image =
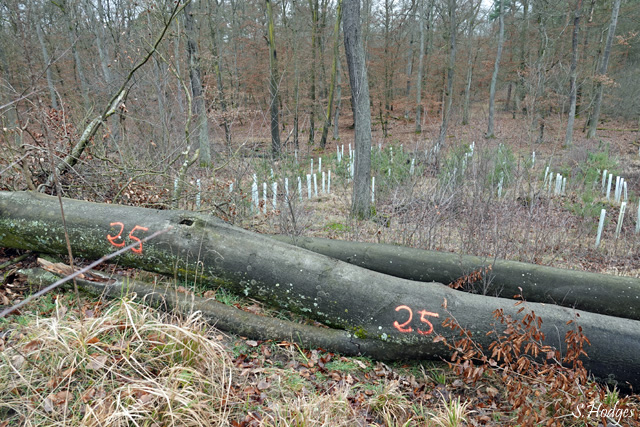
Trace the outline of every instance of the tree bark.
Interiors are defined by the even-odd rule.
[[[371,117],[368,78],[365,57],[365,53],[361,36],[360,7],[360,0],[343,0],[343,26],[345,50],[349,72],[349,77],[354,108],[355,136],[355,165],[351,214],[360,218],[367,218],[371,215],[370,204],[371,156]]]
[[[462,124],[465,125],[469,124],[470,116],[470,96],[474,65],[476,58],[477,60],[478,51],[473,49],[473,34],[475,27],[476,19],[482,3],[480,0],[474,7],[474,10],[468,26],[468,47],[467,70],[467,74],[464,95]]]
[[[127,278],[107,276],[93,270],[91,275],[95,275],[107,281],[93,281],[75,278],[80,291],[100,296],[106,296],[112,298],[121,298],[125,295],[129,295],[136,301],[167,311],[173,311],[185,314],[196,312],[202,313],[204,319],[220,330],[256,340],[292,341],[306,348],[322,348],[350,356],[360,356],[364,355],[381,360],[405,360],[408,356],[403,345],[386,343],[374,338],[359,338],[344,330],[319,327],[255,314],[220,303],[213,299],[207,299],[188,293],[179,293],[165,287],[154,286],[147,283]],[[54,283],[59,277],[40,268],[19,271],[27,276],[30,284],[38,286],[44,286]],[[438,350],[442,352],[442,357],[449,356],[444,348]]]
[[[500,328],[492,318],[496,308],[517,319],[522,307],[543,319],[541,330],[545,335],[544,344],[564,348],[563,336],[572,328],[565,323],[576,318],[574,310],[547,304],[527,303],[515,307],[513,300],[475,295],[454,290],[438,283],[419,283],[371,271],[234,227],[215,218],[187,211],[161,211],[142,208],[93,203],[64,199],[66,224],[75,257],[98,258],[125,244],[139,242],[133,250],[116,258],[119,265],[141,268],[200,283],[214,289],[223,287],[232,292],[260,300],[279,308],[293,311],[347,332],[347,337],[357,348],[358,340],[376,340],[375,346],[379,355],[389,354],[394,358],[444,358],[450,353],[432,338],[439,335],[450,341],[457,339],[458,333],[441,325],[450,316],[473,335],[475,341],[486,349],[493,339],[486,334]],[[36,193],[18,193],[0,192],[0,246],[60,254],[67,253],[57,198]],[[610,375],[635,387],[640,386],[640,322],[581,311],[578,322],[591,344],[586,350],[589,356],[583,362],[593,375],[605,378]],[[170,228],[166,232],[143,244],[139,240],[153,232]]]
[[[488,128],[486,136],[489,138],[495,137],[494,132],[495,97],[496,87],[503,47],[504,37],[504,0],[499,0],[500,4],[499,15],[499,32],[497,52],[490,87],[489,109]]]
[[[311,68],[311,82],[309,95],[310,101],[310,105],[309,118],[310,122],[309,133],[309,145],[314,144],[315,132],[315,120],[316,98],[316,79],[317,57],[318,21],[319,5],[317,0],[309,0],[309,6],[311,13],[312,32],[311,37],[311,51],[312,55]]]
[[[386,129],[389,115],[392,108],[393,96],[393,76],[395,67],[393,63],[393,59],[388,56],[390,56],[391,32],[391,16],[394,6],[394,1],[390,0],[384,0],[384,80],[384,102],[385,114],[383,128]]]
[[[394,245],[363,243],[309,237],[292,239],[287,236],[271,236],[275,239],[374,271],[414,281],[429,282],[433,281],[449,284],[476,271],[483,270],[482,278],[464,284],[466,289],[482,294],[510,298],[520,293],[527,301],[554,304],[602,314],[636,320],[640,320],[640,278],[614,276],[581,271],[569,270],[513,261],[487,259],[482,257],[416,249]]]
[[[596,76],[597,80],[596,89],[596,95],[593,112],[590,118],[590,123],[587,135],[588,139],[595,137],[600,114],[603,92],[604,88],[602,79],[604,79],[606,75],[611,50],[617,24],[618,15],[620,7],[621,0],[615,0],[613,6],[611,19],[603,56],[599,71],[599,75]]]
[[[433,156],[436,163],[439,156],[440,151],[444,145],[448,128],[448,124],[450,116],[453,97],[453,82],[455,74],[456,46],[456,39],[457,27],[456,16],[457,0],[448,0],[448,8],[450,31],[449,37],[450,45],[449,58],[446,71],[446,78],[445,98],[443,108],[443,115],[439,135],[433,150]]]
[[[422,111],[422,101],[421,97],[422,93],[422,82],[424,65],[425,47],[425,38],[424,21],[425,19],[424,0],[419,0],[419,23],[418,21],[420,42],[419,45],[419,54],[417,75],[416,82],[416,114],[415,133],[421,133],[422,129],[421,125],[422,119],[421,115]]]
[[[36,31],[41,48],[43,56],[43,61],[45,68],[45,72],[49,94],[50,94],[51,108],[56,110],[60,107],[58,107],[57,95],[53,81],[51,66],[52,66],[44,38],[43,32],[39,24],[36,22]]]
[[[411,77],[413,72],[414,48],[414,30],[415,29],[411,28],[409,38],[409,46],[407,50],[406,82],[405,97],[406,106],[405,110],[404,115],[405,120],[409,118],[410,111],[409,106],[410,97],[411,91]],[[412,2],[408,15],[410,14],[411,18],[412,28],[415,24],[416,18],[416,6],[415,2]]]
[[[197,44],[194,18],[191,9],[191,2],[186,2],[184,8],[184,18],[185,32],[187,44],[187,55],[193,104],[193,112],[196,117],[196,121],[198,130],[199,151],[199,160],[201,165],[211,165],[211,157],[207,114],[205,105],[204,92],[201,77],[200,62]]]
[[[582,0],[576,0],[576,5],[574,14],[574,18],[572,38],[572,56],[570,70],[570,91],[569,98],[570,108],[568,116],[567,128],[566,132],[564,145],[568,147],[572,145],[573,139],[573,133],[575,120],[577,100],[577,71],[578,49],[579,26],[582,8]]]
[[[321,149],[325,149],[329,129],[331,126],[331,114],[333,109],[334,95],[336,88],[336,79],[338,72],[340,31],[340,26],[342,14],[342,1],[338,0],[334,30],[333,59],[328,101],[327,110],[323,128],[320,144]]]
[[[80,89],[83,100],[83,106],[86,112],[90,111],[91,107],[91,102],[89,96],[89,85],[86,78],[77,45],[77,41],[79,40],[78,29],[78,14],[77,5],[74,5],[65,11],[65,17],[67,21],[68,28],[75,68],[80,85]]]
[[[270,79],[269,83],[270,101],[271,134],[272,144],[272,157],[279,157],[281,152],[281,146],[279,130],[279,110],[278,91],[279,83],[277,59],[277,55],[275,41],[275,30],[272,5],[270,0],[266,0],[267,17],[268,21],[268,36],[270,67]]]
[[[334,113],[333,126],[333,139],[338,141],[339,137],[339,117],[342,104],[341,94],[342,82],[342,68],[340,59],[338,59],[337,64],[337,71],[336,94],[336,105]]]
[[[85,0],[85,9],[95,36],[96,44],[100,60],[100,63],[105,83],[109,90],[112,82],[112,77],[109,66],[111,62],[109,55],[109,53],[104,46],[105,37],[104,28],[105,23],[95,17],[94,10],[94,3],[90,0]]]
[[[222,61],[219,46],[218,26],[220,11],[220,4],[215,0],[216,9],[210,11],[211,15],[209,22],[212,44],[212,50],[214,70],[216,77],[216,81],[218,93],[218,100],[222,114],[222,124],[224,129],[226,145],[230,148],[232,140],[230,126],[228,122],[227,111],[227,101],[226,103],[222,74]],[[212,1],[209,6],[214,5]]]
[[[522,110],[522,103],[526,94],[525,84],[526,62],[528,50],[526,41],[528,36],[529,26],[528,9],[529,11],[529,0],[522,0],[523,12],[523,20],[519,37],[520,53],[520,59],[518,67],[518,77],[516,81],[516,93],[515,98],[516,110]]]

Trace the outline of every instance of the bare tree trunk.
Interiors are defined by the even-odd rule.
[[[360,0],[344,0],[343,23],[344,41],[348,67],[351,90],[355,113],[355,165],[351,214],[359,218],[367,218],[371,215],[370,204],[371,148],[371,115],[368,80],[363,42],[361,36]]]
[[[199,160],[201,165],[211,165],[211,157],[208,130],[208,121],[206,112],[203,87],[201,79],[198,49],[197,44],[194,18],[191,10],[192,2],[187,2],[184,7],[185,27],[185,32],[187,40],[187,53],[193,103],[193,113],[195,114],[199,138]]]
[[[582,61],[585,61],[587,56],[589,41],[589,37],[590,33],[589,29],[589,25],[593,20],[593,15],[595,4],[595,0],[591,0],[588,13],[586,14],[588,18],[586,22],[584,34],[584,39],[582,53],[583,57]],[[576,98],[576,109],[575,116],[580,116],[582,109],[582,102],[583,84],[577,84]]]
[[[604,89],[602,79],[604,79],[606,75],[612,44],[616,29],[621,0],[614,0],[612,14],[603,57],[599,72],[596,88],[596,96],[594,106],[593,113],[590,119],[590,124],[587,136],[588,139],[595,137],[600,113],[603,93]]]
[[[162,147],[168,147],[169,139],[169,132],[168,125],[170,120],[167,114],[165,90],[166,88],[166,83],[164,75],[166,71],[166,69],[157,57],[154,57],[154,72],[155,78],[153,82],[156,90],[156,94],[158,101],[158,111],[160,118]]]
[[[35,25],[38,38],[41,48],[43,56],[44,65],[46,68],[46,76],[47,84],[50,96],[51,106],[52,108],[57,110],[59,108],[58,105],[57,96],[53,80],[51,67],[52,65],[48,53],[42,30],[39,23],[36,23]]]
[[[87,113],[91,108],[91,102],[89,96],[89,85],[86,78],[79,53],[77,47],[78,34],[77,27],[77,22],[74,16],[68,16],[70,29],[69,35],[72,43],[72,52],[73,54],[76,72],[80,83],[80,88],[83,100],[84,108]]]
[[[272,6],[271,0],[266,0],[266,4],[268,24],[268,36],[270,67],[270,84],[269,82],[270,98],[271,128],[272,148],[272,157],[279,157],[281,153],[281,146],[279,130],[279,112],[278,91],[279,83],[276,48],[275,43],[275,30]]]
[[[342,68],[340,59],[338,59],[337,64],[337,79],[336,86],[337,84],[336,93],[336,99],[337,97],[336,107],[334,112],[333,127],[333,139],[338,141],[339,137],[339,116],[341,108],[342,101],[341,96],[341,86]]]
[[[299,94],[300,80],[298,63],[297,58],[297,52],[294,47],[294,77],[295,81],[294,85],[294,117],[293,121],[294,125],[293,134],[294,140],[294,144],[296,151],[299,147]]]
[[[572,59],[570,69],[570,91],[569,98],[570,108],[568,118],[567,128],[565,138],[565,146],[571,146],[573,141],[573,133],[575,120],[577,100],[577,87],[576,83],[577,79],[578,43],[579,28],[582,6],[582,0],[576,0],[576,6],[574,16],[574,25],[572,37]]]
[[[415,29],[411,28],[410,33],[409,46],[407,50],[406,84],[405,94],[406,102],[406,106],[404,114],[404,118],[408,119],[410,114],[409,101],[411,93],[411,78],[413,71],[414,49],[414,30]],[[410,8],[411,22],[414,24],[416,20],[416,14],[415,10],[416,6],[412,1],[411,10]]]
[[[546,82],[547,64],[545,63],[549,46],[549,38],[547,34],[546,22],[548,18],[545,8],[548,4],[542,1],[535,2],[535,10],[537,15],[539,39],[539,48],[535,76],[536,80],[534,88],[535,92],[535,97],[533,107],[533,111],[532,130],[539,129],[538,137],[536,142],[540,143],[544,142],[545,119],[548,113],[547,99],[545,86]]]
[[[393,94],[392,87],[393,89],[393,73],[394,67],[392,67],[391,58],[389,58],[390,53],[391,31],[390,27],[391,23],[391,15],[394,4],[393,0],[385,0],[384,13],[384,100],[385,114],[383,128],[386,129],[389,113],[392,108]]]
[[[439,153],[445,142],[451,110],[453,95],[453,82],[455,74],[456,46],[456,34],[457,30],[456,13],[456,0],[448,0],[448,9],[450,28],[450,32],[449,36],[450,40],[450,45],[449,60],[447,66],[447,77],[445,105],[443,109],[443,115],[439,135],[433,150],[434,158],[437,163]]]
[[[497,52],[490,88],[489,110],[488,127],[486,137],[491,138],[495,137],[494,132],[495,97],[497,81],[502,53],[504,38],[504,0],[499,0],[500,4],[499,19],[499,32]]]
[[[415,133],[421,133],[422,131],[421,123],[422,119],[421,115],[422,111],[422,101],[421,97],[422,93],[422,84],[424,64],[425,48],[425,34],[424,23],[425,17],[424,0],[418,0],[419,4],[418,6],[419,14],[418,23],[420,43],[419,44],[419,54],[417,75],[416,82],[416,114]]]
[[[339,53],[340,27],[342,12],[342,0],[338,0],[334,30],[333,61],[328,101],[327,110],[320,143],[321,150],[325,148],[329,128],[331,125],[331,115],[333,108],[334,94],[336,86],[336,79],[338,71]]]
[[[317,63],[318,15],[318,0],[309,0],[309,7],[311,11],[312,24],[311,45],[312,54],[311,71],[311,82],[309,95],[310,99],[310,108],[309,117],[310,121],[309,134],[309,143],[311,146],[314,142],[315,134],[315,121],[316,99],[316,73]]]
[[[523,22],[520,34],[519,45],[520,43],[520,62],[518,68],[518,77],[516,81],[515,111],[522,110],[521,104],[525,97],[526,92],[524,84],[527,54],[527,38],[529,26],[529,20],[528,16],[529,4],[528,0],[523,0],[522,4],[523,8]]]
[[[478,1],[474,8],[475,9],[468,25],[468,47],[467,74],[464,95],[462,125],[468,125],[470,118],[470,95],[474,64],[477,57],[478,51],[473,49],[473,31],[474,33],[476,19],[482,2]]]
[[[212,43],[212,48],[214,71],[216,77],[216,81],[218,93],[218,100],[222,114],[222,123],[225,134],[225,140],[228,146],[230,147],[232,141],[230,128],[227,115],[227,103],[225,97],[224,87],[222,77],[222,63],[221,54],[219,51],[219,39],[217,26],[219,21],[220,7],[220,3],[216,0],[216,9],[210,12],[211,15],[209,21]],[[209,4],[212,5],[213,1]]]
[[[104,45],[104,23],[97,19],[96,18],[94,12],[94,3],[90,0],[86,0],[85,5],[85,10],[91,23],[96,42],[96,46],[100,60],[101,69],[103,74],[104,80],[109,88],[112,82],[112,78],[109,66],[111,61],[110,60],[108,52]]]
[[[175,31],[174,50],[174,58],[180,58],[180,46],[181,36],[182,32],[178,29],[182,27],[180,22],[180,18],[178,15],[175,19],[178,30]],[[185,101],[184,97],[189,95],[187,94],[183,94],[183,86],[179,81],[176,87],[176,95],[178,106],[180,113],[185,113]],[[176,76],[181,76],[181,70],[180,61],[175,61]]]

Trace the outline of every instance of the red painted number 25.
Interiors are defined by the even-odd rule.
[[[124,229],[124,224],[121,222],[114,222],[110,223],[110,227],[119,227],[120,229],[115,236],[108,234],[107,239],[112,245],[118,248],[121,248],[125,246],[125,242],[123,236],[122,238],[122,233]],[[135,225],[128,235],[129,239],[140,244],[138,246],[131,249],[134,253],[142,254],[142,244],[141,239],[133,235],[137,230],[148,231],[148,228],[137,225]]]
[[[413,312],[411,308],[405,305],[401,305],[395,308],[396,312],[403,310],[408,311],[409,315],[408,319],[403,323],[399,323],[398,321],[394,321],[393,325],[399,332],[404,333],[409,333],[413,332],[413,328],[410,325],[413,319]],[[433,326],[427,317],[432,317],[439,318],[439,313],[430,312],[425,310],[421,310],[417,312],[420,314],[420,322],[428,325],[428,330],[416,329],[416,332],[421,335],[427,335],[433,333]]]

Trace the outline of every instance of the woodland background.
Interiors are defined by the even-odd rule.
[[[387,243],[547,265],[637,277],[640,273],[640,5],[637,0],[510,1],[386,0],[360,2],[360,27],[370,94],[370,171],[358,196],[372,204],[353,215],[354,181],[350,168],[355,121],[339,10],[351,1],[321,0],[240,1],[218,0],[188,2],[111,0],[0,1],[0,190],[34,190],[92,201],[157,208],[197,210],[257,232]],[[454,372],[439,366],[390,367],[367,359],[349,359],[319,350],[301,350],[294,344],[220,338],[229,348],[206,348],[217,357],[232,347],[231,364],[242,371],[243,381],[215,379],[222,397],[197,415],[207,421],[213,407],[226,408],[212,417],[233,425],[281,425],[278,420],[314,419],[318,405],[329,423],[344,419],[347,426],[355,423],[456,425],[429,421],[457,411],[471,423],[499,425],[534,419],[568,424],[582,389],[535,365],[523,372],[517,355],[503,361],[517,376],[500,382],[495,377],[470,386],[462,362]],[[124,303],[114,313],[96,303],[87,308],[69,294],[40,301],[25,316],[56,312],[60,305],[120,322],[131,309]],[[12,270],[6,273],[1,294],[5,305],[22,298],[29,288]],[[59,413],[48,410],[72,401],[56,387],[38,414],[55,425]],[[333,171],[331,190],[308,195],[306,175]],[[214,298],[247,311],[265,313],[267,308],[217,289]],[[80,407],[93,408],[104,420],[123,412],[105,404],[105,413],[81,398]],[[604,388],[592,392],[612,408],[618,393]],[[148,390],[125,395],[136,403],[156,395]],[[594,245],[602,209],[607,211],[600,245]],[[227,372],[198,359],[201,372]],[[139,308],[140,325],[151,323],[148,312]],[[38,393],[23,392],[27,409]],[[2,260],[18,256],[13,250],[1,249]],[[68,345],[52,348],[65,361]],[[529,324],[516,341],[534,336]],[[562,406],[555,415],[545,412],[552,403]],[[616,185],[616,176],[626,179],[626,192]],[[553,181],[560,175],[567,179],[557,191]],[[208,378],[200,396],[210,396]],[[614,178],[610,195],[607,190],[608,173]],[[636,397],[621,403],[637,408]],[[144,380],[157,380],[155,367]],[[375,200],[371,195],[371,177],[375,178]],[[32,352],[34,339],[21,348]],[[183,291],[201,292],[187,283]]]

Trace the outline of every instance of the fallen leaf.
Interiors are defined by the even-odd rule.
[[[87,364],[86,369],[92,370],[96,370],[101,369],[105,367],[108,356],[106,355],[100,355],[94,354],[89,357],[91,357],[91,361]]]
[[[53,412],[54,408],[54,405],[50,397],[44,398],[43,405],[45,412],[49,413]]]
[[[146,404],[151,403],[154,398],[154,395],[153,395],[149,393],[143,395],[138,399],[143,405]]]
[[[93,399],[96,393],[96,390],[92,387],[88,389],[82,394],[81,398],[84,403],[87,403]]]
[[[365,365],[362,361],[355,359],[351,360],[358,365],[361,369],[365,369],[367,368],[366,363]]]
[[[33,351],[41,346],[42,342],[41,340],[35,339],[26,344],[23,348],[24,351],[27,352]]]
[[[486,393],[492,397],[495,397],[499,392],[496,388],[489,386],[487,386],[486,391]]]
[[[20,369],[25,362],[25,358],[21,355],[15,355],[17,356],[13,356],[11,361],[14,368],[19,369]]]

